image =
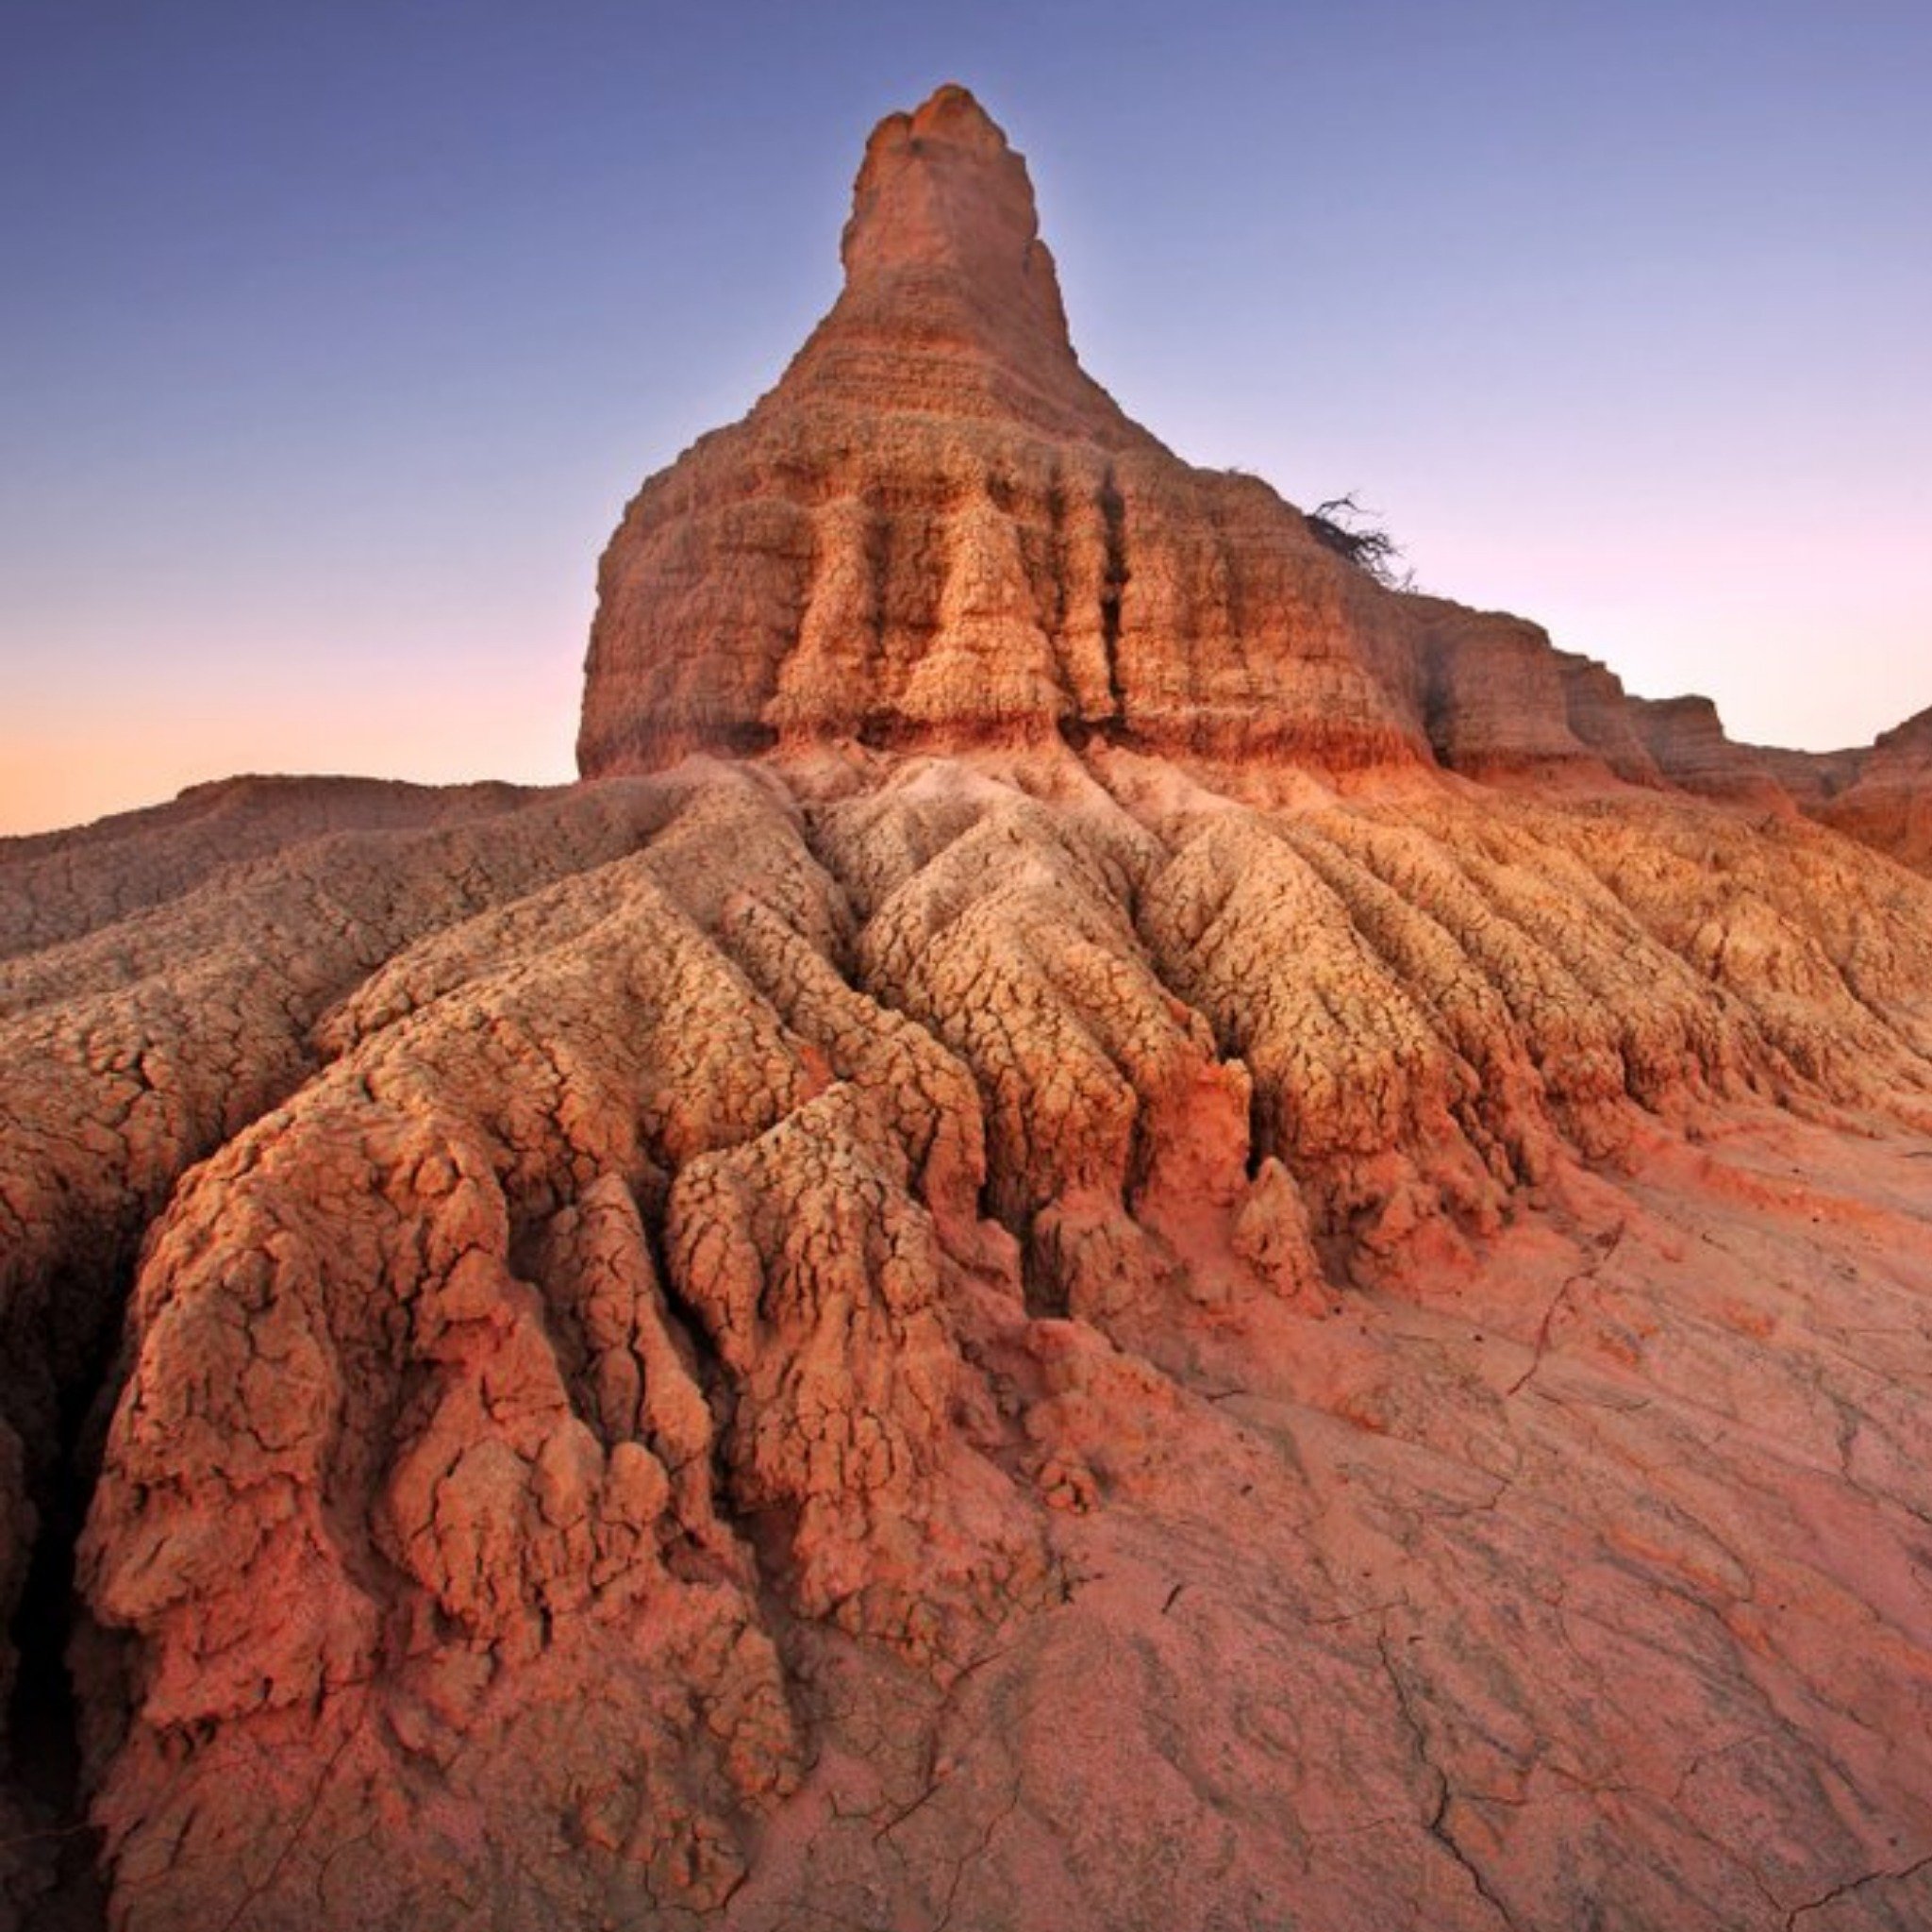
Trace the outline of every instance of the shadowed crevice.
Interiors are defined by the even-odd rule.
[[[106,1892],[99,1874],[100,1835],[89,1823],[88,1738],[117,1726],[120,1712],[87,1708],[89,1688],[76,1683],[76,1664],[95,1658],[100,1640],[76,1588],[76,1552],[102,1464],[106,1436],[125,1371],[118,1345],[133,1270],[122,1265],[104,1283],[55,1285],[56,1303],[87,1311],[60,1352],[63,1374],[52,1395],[53,1442],[31,1445],[27,1492],[36,1526],[22,1590],[8,1629],[18,1660],[7,1715],[8,1770],[31,1831],[24,1862],[38,1869],[29,1882],[47,1888],[34,1903],[29,1923],[43,1932],[93,1932],[106,1925]]]
[[[1129,575],[1125,560],[1124,505],[1111,468],[1108,469],[1099,498],[1105,531],[1105,571],[1100,592],[1100,611],[1110,718],[1122,720],[1124,712],[1118,663],[1124,591]]]

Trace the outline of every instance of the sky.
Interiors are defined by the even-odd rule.
[[[0,0],[0,834],[77,823],[239,771],[354,772],[426,780],[569,778],[597,555],[641,479],[767,390],[838,289],[837,242],[866,131],[947,79],[970,85],[1028,158],[1082,361],[1132,415],[1192,462],[1254,470],[1304,507],[1351,490],[1398,536],[1422,588],[1532,617],[1645,695],[1709,694],[1736,738],[1820,748],[1858,742],[1932,702],[1932,15],[1924,0],[1420,0],[801,4],[801,0]]]

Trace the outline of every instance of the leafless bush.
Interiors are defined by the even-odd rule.
[[[1384,586],[1404,591],[1414,588],[1414,574],[1404,562],[1403,552],[1388,530],[1371,520],[1379,514],[1361,506],[1353,491],[1326,500],[1306,514],[1307,525],[1319,541]]]

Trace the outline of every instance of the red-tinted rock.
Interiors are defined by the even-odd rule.
[[[578,758],[587,775],[648,768],[701,747],[741,751],[830,738],[890,745],[1020,741],[1104,730],[1147,744],[1267,757],[1277,752],[1344,768],[1424,755],[1401,608],[1311,538],[1298,514],[1255,479],[1190,469],[1127,419],[1076,363],[1024,165],[970,95],[944,89],[914,115],[890,117],[870,142],[843,242],[846,288],[779,383],[742,424],[705,438],[635,499],[604,558]]]
[[[1932,709],[1926,709],[1882,736],[1857,758],[1855,776],[1829,789],[1824,801],[1810,808],[1824,823],[1887,853],[1923,873],[1932,873]]]
[[[243,781],[79,833],[0,846],[8,907],[0,1000],[0,1593],[13,1620],[0,1924],[81,1910],[90,1861],[124,1932],[842,1924],[1104,1932],[1179,1925],[1898,1932],[1932,1911],[1932,1763],[1924,1752],[1932,1290],[1932,886],[1792,808],[1925,863],[1925,720],[1826,761],[1730,745],[1704,700],[1648,706],[1524,622],[1387,591],[1321,544],[1264,484],[1190,470],[1124,419],[1074,362],[1023,165],[969,95],[951,89],[874,135],[845,240],[846,291],[772,396],[647,485],[608,554],[585,713],[586,769],[621,774],[549,795]],[[59,1561],[97,1463],[72,1611]]]

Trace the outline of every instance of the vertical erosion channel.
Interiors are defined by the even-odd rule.
[[[1128,575],[1125,560],[1124,506],[1112,468],[1108,468],[1099,499],[1105,528],[1105,571],[1099,597],[1107,681],[1114,729],[1122,729],[1125,723],[1119,678],[1118,653],[1121,634],[1123,597]]]

